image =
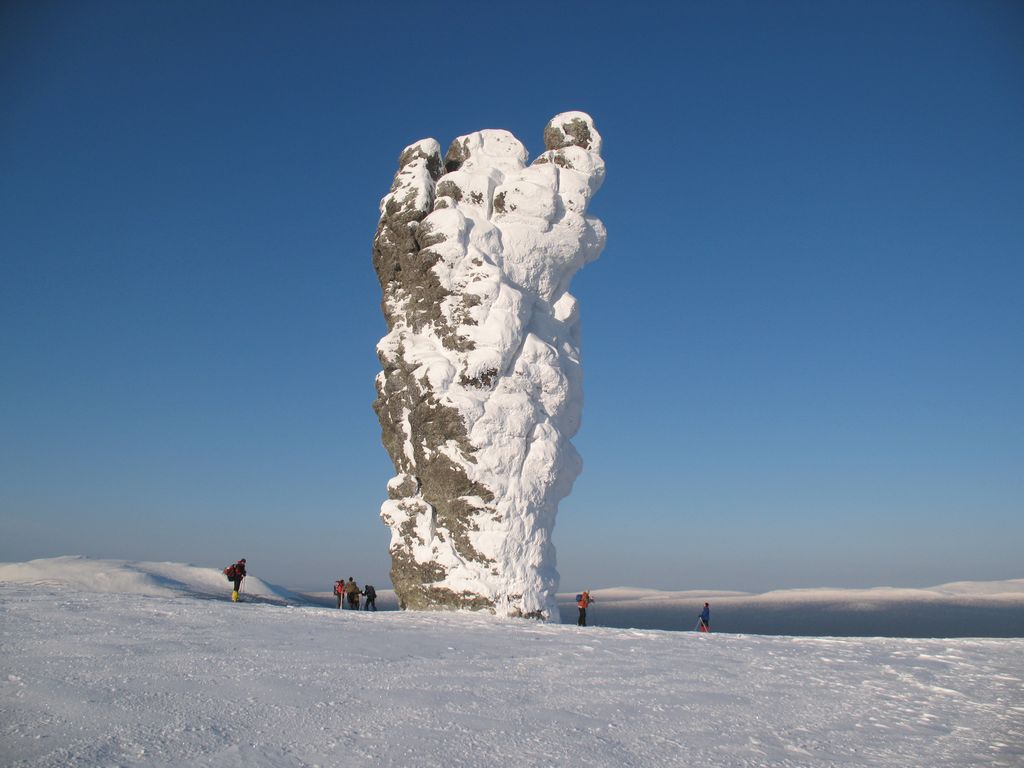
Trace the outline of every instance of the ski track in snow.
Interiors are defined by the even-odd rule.
[[[57,585],[0,583],[0,764],[14,768],[93,766],[207,766],[248,768],[314,766],[762,766],[1024,766],[1024,639],[801,638],[687,633],[542,624],[473,614],[365,613],[169,596],[88,592]]]

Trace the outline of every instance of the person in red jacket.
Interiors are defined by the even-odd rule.
[[[336,597],[336,609],[342,609],[343,605],[343,600],[345,593],[345,583],[344,579],[336,581],[334,585],[334,593]]]

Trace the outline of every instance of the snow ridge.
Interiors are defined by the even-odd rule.
[[[95,559],[83,556],[63,556],[33,560],[21,563],[0,563],[0,582],[69,588],[73,590],[114,594],[132,594],[163,597],[182,596],[223,599],[230,593],[231,585],[219,569],[172,562],[154,562],[107,559]],[[249,574],[243,582],[243,591],[246,599],[279,604],[294,604],[305,602],[302,596]]]

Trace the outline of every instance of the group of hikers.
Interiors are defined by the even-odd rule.
[[[376,592],[373,586],[367,585],[361,590],[353,578],[349,577],[347,581],[340,579],[335,582],[332,593],[336,596],[336,609],[343,609],[346,602],[349,610],[360,610],[361,596],[366,598],[364,610],[376,610]],[[224,569],[224,573],[233,584],[232,601],[238,602],[241,583],[246,575],[246,559],[242,558],[232,565]],[[575,596],[579,612],[577,625],[585,627],[587,608],[595,601],[588,590]],[[710,632],[710,603],[705,602],[697,623],[696,630],[702,632]]]
[[[333,593],[336,597],[336,608],[341,609],[346,601],[350,610],[359,610],[361,597],[366,597],[365,610],[376,610],[376,591],[372,585],[367,585],[361,590],[351,576],[347,582],[341,578],[334,583]],[[242,558],[222,571],[233,586],[231,598],[233,602],[238,602],[242,582],[247,575],[245,558]]]
[[[373,586],[367,584],[361,591],[353,578],[349,577],[347,583],[344,579],[336,580],[333,591],[337,599],[336,608],[341,610],[347,600],[349,610],[360,610],[360,596],[366,598],[365,610],[377,610],[375,603],[376,592]]]

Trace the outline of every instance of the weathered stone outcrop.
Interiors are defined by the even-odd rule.
[[[588,115],[576,111],[556,116],[543,131],[547,150],[530,166],[524,146],[507,131],[484,130],[455,139],[442,160],[439,143],[429,138],[404,149],[392,188],[383,199],[373,252],[388,332],[377,347],[381,365],[374,408],[381,423],[383,443],[396,468],[380,515],[391,530],[392,579],[402,607],[487,609],[503,615],[557,617],[555,554],[550,538],[558,502],[569,492],[581,463],[569,440],[578,428],[582,398],[577,305],[567,290],[573,273],[600,253],[605,237],[602,224],[585,213],[604,176],[601,139]]]

